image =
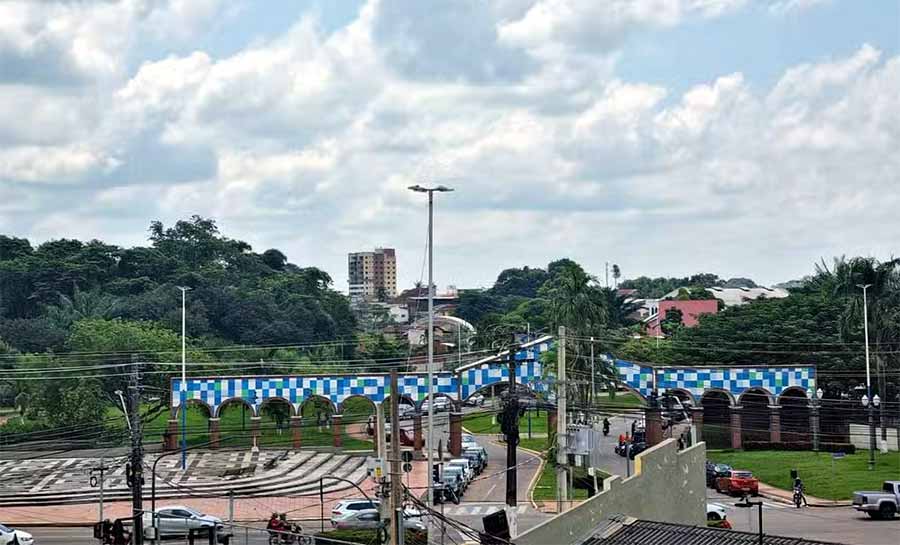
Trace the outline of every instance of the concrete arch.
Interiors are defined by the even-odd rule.
[[[737,405],[736,401],[732,393],[726,390],[719,388],[707,388],[701,396],[700,401],[701,405],[705,399],[719,395],[722,395],[726,397],[728,401],[728,405],[731,407]]]
[[[223,400],[216,408],[214,418],[221,418],[221,415],[225,408],[232,405],[243,405],[250,410],[251,416],[255,417],[258,416],[255,407],[246,400],[238,397],[234,397]]]
[[[493,388],[498,388],[503,386],[505,391],[508,386],[508,382],[497,382],[485,385],[472,392],[467,396],[462,399],[462,403],[464,403],[469,399],[477,394],[484,392],[489,391]],[[539,392],[530,387],[528,383],[521,382],[516,380],[517,390],[520,389],[526,390],[536,397]]]
[[[277,396],[265,399],[259,406],[259,414],[261,415],[264,408],[274,403],[282,403],[287,405],[290,409],[290,416],[296,416],[296,411],[294,405],[287,399],[283,397]]]
[[[450,395],[446,393],[442,392],[435,392],[432,396],[436,398],[439,397],[443,397],[447,398],[450,402],[453,411],[458,411],[461,406],[461,402],[455,399]],[[424,404],[429,398],[427,394],[416,406],[416,409],[421,412]]]
[[[338,414],[344,414],[347,401],[354,399],[361,399],[368,403],[371,408],[372,414],[376,411],[377,407],[375,402],[367,396],[359,394],[355,394],[345,398],[342,402],[338,404],[337,408]]]
[[[206,410],[208,419],[214,417],[214,412],[212,408],[205,402],[200,399],[190,398],[185,401],[185,406],[188,407],[192,405],[200,406]],[[180,412],[181,405],[177,405],[171,409],[172,418],[177,418]]]
[[[302,416],[305,406],[311,402],[320,401],[324,402],[328,407],[332,414],[338,414],[337,410],[337,406],[328,398],[324,396],[316,394],[314,394],[305,398],[299,405],[296,413]]]
[[[779,395],[777,399],[778,404],[781,405],[785,398],[797,399],[801,397],[805,398],[809,402],[809,397],[805,389],[797,386],[790,386],[792,387],[785,388]]]
[[[406,394],[400,394],[398,403],[405,404],[411,406],[416,409],[418,409],[418,405],[412,397]],[[391,397],[389,394],[381,403],[384,407],[389,407],[391,402]]]
[[[738,400],[738,405],[744,405],[748,395],[752,396],[761,395],[766,396],[768,405],[771,406],[775,404],[776,400],[774,395],[770,392],[764,388],[760,387],[751,387],[742,392]]]
[[[666,392],[670,393],[678,397],[683,404],[686,400],[692,407],[698,406],[698,401],[690,391],[682,388],[667,388]]]

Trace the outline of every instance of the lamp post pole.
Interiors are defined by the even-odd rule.
[[[182,374],[180,388],[181,396],[182,430],[181,437],[182,471],[186,470],[187,445],[186,430],[186,425],[187,421],[186,414],[187,409],[186,405],[187,397],[186,370],[186,292],[191,288],[178,286],[182,293],[182,325],[181,346]]]
[[[809,390],[809,394],[812,404],[813,422],[812,420],[813,445],[814,452],[819,452],[820,440],[820,407],[821,399],[824,393],[822,389],[818,387],[817,391]]]
[[[433,336],[434,332],[433,315],[433,204],[434,192],[449,192],[454,190],[442,185],[431,188],[422,187],[418,184],[407,188],[415,192],[428,194],[428,303],[427,366],[427,398],[429,402],[427,425],[427,458],[429,475],[432,470],[434,462],[434,425],[433,374]],[[433,479],[429,477],[427,489],[427,506],[432,509],[434,505],[434,496]]]
[[[863,290],[864,316],[865,355],[866,369],[866,393],[862,400],[863,406],[868,406],[869,402],[872,397],[870,366],[869,342],[867,310],[867,289],[872,284],[860,284],[856,285]],[[874,470],[875,462],[874,456],[875,442],[875,433],[873,408],[869,408],[868,414],[868,418],[870,430],[870,453],[868,465],[869,470]]]
[[[744,496],[741,501],[734,505],[741,508],[747,508],[758,507],[758,545],[764,545],[763,520],[763,514],[762,510],[763,506],[763,501],[750,501],[748,497]]]

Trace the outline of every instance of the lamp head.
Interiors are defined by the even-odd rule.
[[[823,390],[820,388],[819,388],[816,390],[817,398],[821,400],[824,394]]]
[[[409,185],[408,189],[415,192],[427,192],[428,190],[418,184],[410,186]]]
[[[878,407],[880,404],[881,400],[878,394],[877,394],[873,396],[872,402],[875,407]]]
[[[867,407],[869,404],[869,399],[867,395],[865,394],[864,394],[861,399],[861,402],[864,407]]]

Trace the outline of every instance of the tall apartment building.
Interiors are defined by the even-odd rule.
[[[383,289],[384,297],[389,298],[397,297],[397,271],[395,250],[390,248],[378,248],[371,252],[358,252],[348,254],[349,292],[352,300],[376,300]]]

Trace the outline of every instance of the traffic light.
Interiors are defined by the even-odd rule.
[[[432,473],[433,482],[440,482],[440,464],[433,464]]]
[[[133,487],[133,476],[131,462],[125,464],[126,483],[129,489]]]

